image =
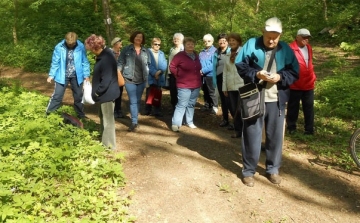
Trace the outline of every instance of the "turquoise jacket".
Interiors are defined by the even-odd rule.
[[[65,45],[65,40],[63,40],[56,45],[53,53],[50,71],[49,72],[49,76],[53,78],[55,82],[61,84],[65,84],[66,63],[67,57],[67,48]],[[74,61],[77,80],[79,87],[83,83],[84,79],[90,76],[90,64],[87,58],[86,51],[83,43],[77,40],[77,44],[74,50]]]
[[[217,74],[217,70],[218,56],[218,50],[216,50],[213,56],[213,71],[212,69],[213,85],[215,89],[217,86],[217,77],[216,79]],[[227,47],[226,52],[226,54],[230,52],[231,50],[231,48],[229,47]]]
[[[279,109],[281,110],[285,108],[285,105],[289,98],[289,86],[296,81],[299,77],[298,73],[299,71],[299,65],[297,60],[292,50],[288,45],[288,44],[282,41],[279,41],[276,52],[275,57],[277,72],[280,76],[280,80],[281,81],[277,82]],[[243,78],[245,83],[257,83],[261,80],[256,77],[257,72],[264,69],[265,57],[266,50],[263,41],[263,36],[256,38],[252,38],[247,41],[240,52],[240,55],[236,58],[235,62],[239,75]]]

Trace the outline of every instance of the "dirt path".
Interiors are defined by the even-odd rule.
[[[241,168],[240,139],[230,139],[231,132],[217,126],[221,117],[203,113],[197,108],[194,120],[199,129],[191,129],[183,126],[180,133],[174,133],[168,129],[172,118],[164,112],[165,116],[159,119],[149,116],[139,116],[140,131],[136,133],[127,133],[127,127],[130,123],[127,98],[125,95],[123,107],[127,117],[123,119],[119,119],[116,126],[118,146],[118,150],[125,153],[126,160],[123,165],[127,180],[126,192],[134,191],[132,198],[132,203],[129,207],[129,213],[137,217],[139,223],[178,223],[191,222],[202,223],[279,222],[348,222],[353,223],[360,222],[360,171],[350,174],[337,170],[327,168],[327,165],[317,161],[315,157],[304,150],[302,145],[295,145],[287,140],[284,146],[282,172],[283,182],[278,186],[271,184],[264,176],[264,154],[261,154],[261,160],[256,177],[255,187],[251,188],[244,186],[240,179]],[[20,79],[25,87],[39,91],[50,97],[54,86],[46,83],[46,75],[25,73],[18,69],[2,68],[0,77],[8,77]],[[93,106],[86,106],[86,114],[98,123],[97,113]],[[68,104],[72,104],[71,91],[67,90],[64,102]],[[163,99],[168,100],[167,91]]]

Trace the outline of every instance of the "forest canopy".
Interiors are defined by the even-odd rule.
[[[360,17],[358,1],[352,0],[345,1],[339,0],[303,0],[300,5],[298,1],[290,0],[200,0],[193,1],[185,0],[81,0],[3,0],[0,4],[0,12],[3,18],[0,22],[1,34],[0,63],[7,66],[22,67],[26,70],[47,72],[50,63],[53,48],[64,36],[67,31],[75,31],[79,36],[81,41],[93,33],[104,36],[108,41],[115,36],[119,36],[124,40],[124,44],[129,44],[128,38],[133,30],[140,30],[145,33],[147,44],[154,37],[162,38],[162,50],[167,53],[171,45],[173,33],[180,32],[187,36],[191,36],[198,41],[197,47],[198,51],[202,46],[201,42],[203,35],[209,33],[216,37],[219,33],[239,32],[244,41],[252,37],[261,35],[261,30],[266,19],[275,16],[279,17],[283,23],[284,30],[282,40],[289,42],[293,39],[298,29],[303,28],[309,29],[313,36],[313,41],[328,45],[342,46],[343,49],[360,53],[358,37],[360,33]],[[110,25],[105,26],[105,21],[111,21]]]

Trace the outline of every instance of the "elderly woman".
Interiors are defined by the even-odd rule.
[[[143,32],[139,31],[136,31],[131,34],[130,39],[131,44],[123,48],[120,54],[118,61],[118,69],[120,73],[125,79],[125,88],[128,94],[129,99],[130,103],[131,125],[127,130],[131,132],[135,132],[138,128],[138,116],[140,109],[141,98],[148,78],[150,61],[150,56],[148,50],[143,46],[145,43],[145,37]]]
[[[123,86],[121,86],[119,87],[120,91],[120,96],[115,100],[114,117],[117,118],[123,118],[124,116],[121,109],[122,96],[123,90]],[[117,61],[120,54],[120,51],[122,47],[122,39],[118,37],[115,37],[111,42],[112,47],[111,49],[114,55]]]
[[[115,126],[115,122],[113,114],[114,108],[114,101],[120,94],[117,77],[117,64],[113,54],[111,50],[105,46],[105,41],[103,37],[92,34],[91,36],[86,39],[85,43],[86,49],[92,52],[96,56],[96,60],[93,71],[92,86],[92,97],[95,102],[100,104],[100,109],[99,113],[101,124],[102,143],[107,147],[112,149],[116,149]]]
[[[191,128],[197,128],[193,122],[194,110],[197,99],[198,98],[201,85],[201,64],[198,56],[194,50],[195,44],[195,40],[189,36],[184,39],[184,51],[178,53],[174,57],[170,64],[170,69],[171,73],[175,75],[177,88],[178,92],[178,99],[172,120],[172,131],[178,132],[180,127],[181,127],[184,114],[185,112],[185,120],[187,125]]]
[[[177,93],[176,80],[175,75],[171,73],[170,68],[168,68],[168,77],[170,94],[172,109],[171,113],[172,115],[175,110],[175,107],[177,103],[178,99],[177,98]],[[173,37],[173,46],[170,50],[170,53],[168,58],[169,60],[169,67],[172,60],[177,53],[184,50],[183,42],[184,38],[183,34],[179,33],[175,33]]]
[[[212,35],[211,34],[208,34],[204,35],[203,40],[205,48],[199,53],[200,60],[202,67],[201,73],[203,77],[203,83],[202,87],[204,95],[204,103],[205,101],[204,107],[200,110],[205,111],[211,111],[211,113],[216,114],[217,114],[218,110],[218,101],[217,97],[215,93],[215,88],[213,84],[213,79],[212,74],[213,76],[214,62],[214,54],[217,49],[213,46],[214,39]]]
[[[149,69],[148,83],[149,87],[146,90],[146,102],[148,98],[151,88],[160,88],[165,85],[165,74],[167,67],[167,61],[164,52],[160,50],[161,44],[161,39],[159,38],[153,38],[152,41],[151,48],[149,48],[150,55],[151,59],[151,63]],[[145,115],[153,115],[158,117],[162,117],[161,110],[161,100],[160,102],[160,106],[154,106],[154,114],[151,113],[152,107],[152,105],[146,104],[145,109]]]
[[[230,33],[228,36],[228,43],[231,50],[227,55],[226,53],[223,75],[222,89],[225,96],[229,98],[229,109],[232,116],[233,117],[235,134],[231,135],[232,138],[238,138],[242,136],[242,132],[243,124],[241,114],[236,107],[238,107],[239,95],[238,91],[239,87],[243,86],[244,82],[242,78],[238,75],[237,69],[234,62],[236,57],[241,49],[242,40],[239,34],[235,33]]]
[[[213,80],[213,85],[215,88],[217,87],[221,103],[222,114],[223,118],[220,124],[219,125],[220,127],[224,127],[229,125],[229,112],[228,105],[229,103],[222,90],[223,76],[223,71],[225,62],[226,54],[230,52],[230,47],[228,47],[227,36],[226,34],[219,34],[217,38],[218,43],[218,47],[215,53],[214,52],[213,63],[214,67],[212,72],[213,72],[212,76]]]

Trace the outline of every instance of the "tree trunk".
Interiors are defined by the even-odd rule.
[[[259,12],[260,0],[257,0],[256,10],[255,13],[258,13]]]
[[[99,11],[98,10],[97,0],[93,0],[94,7],[94,11],[95,13]]]
[[[14,6],[14,15],[13,30],[13,41],[16,46],[18,42],[17,33],[17,28],[16,30],[17,24],[18,13],[17,4],[17,0],[13,0]]]
[[[110,15],[110,11],[109,0],[102,0],[103,11],[104,17],[104,21],[106,30],[107,40],[108,44],[110,44],[111,40],[115,37],[114,35],[114,31]]]
[[[326,0],[323,0],[324,10],[324,18],[327,22],[328,19],[327,12],[327,4]]]

